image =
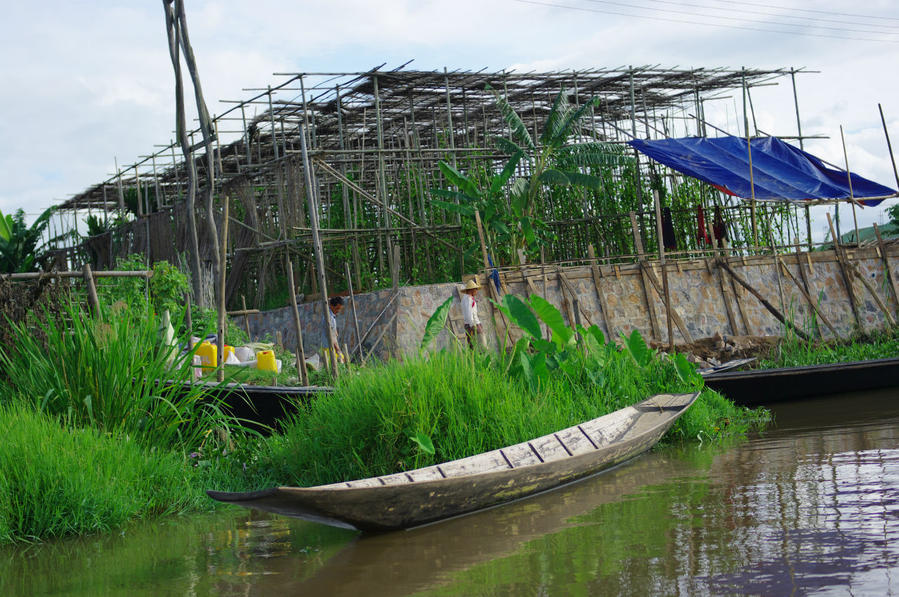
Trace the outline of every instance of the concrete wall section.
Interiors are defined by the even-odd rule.
[[[784,327],[754,295],[745,289],[712,260],[668,262],[667,271],[672,306],[693,339],[713,336],[716,332],[725,335],[783,335]],[[636,329],[646,338],[667,342],[666,308],[660,292],[638,264],[598,266],[599,289],[591,266],[564,267],[563,272],[576,293],[582,325],[596,324],[613,337]],[[359,326],[366,352],[373,348],[379,358],[401,357],[417,353],[427,320],[447,297],[454,297],[447,328],[436,339],[435,346],[442,349],[457,341],[466,343],[457,283],[398,288],[396,299],[388,306],[393,289],[356,296]],[[867,332],[885,328],[889,322],[865,285],[850,275],[859,311],[858,323],[852,309],[839,262],[833,251],[781,256],[783,264],[804,289],[801,267],[808,282],[808,293],[840,336],[845,338],[857,329]],[[729,257],[730,268],[800,329],[813,332],[814,311],[790,277],[776,268],[773,256]],[[575,308],[555,266],[532,266],[504,275],[505,290],[524,298],[535,292],[558,307],[567,322]],[[849,259],[859,270],[895,318],[898,306],[890,287],[883,262],[875,249],[861,249],[849,252]],[[294,346],[293,320],[288,307],[250,316],[252,334],[260,338],[280,330],[288,350]],[[507,331],[499,312],[491,307],[486,287],[479,293],[479,312],[490,347],[519,338],[520,330]],[[310,354],[321,347],[321,313],[319,303],[299,305],[306,351]],[[340,341],[353,348],[357,339],[349,305],[338,319]],[[659,262],[650,262],[646,267],[653,272],[661,290],[662,272]],[[889,247],[894,277],[899,278],[896,266],[899,247]],[[818,325],[825,340],[835,336],[821,321]],[[685,336],[672,324],[675,342],[682,342]],[[600,304],[600,292],[605,299],[606,313]]]

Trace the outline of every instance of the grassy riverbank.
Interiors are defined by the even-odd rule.
[[[678,379],[672,364],[657,358],[645,372],[633,373],[627,366],[628,355],[619,353],[621,362],[611,364],[605,383],[595,384],[560,376],[534,393],[523,381],[496,371],[488,357],[474,353],[438,353],[428,358],[377,365],[341,379],[334,394],[319,397],[306,411],[292,420],[283,433],[268,440],[263,466],[275,472],[275,477],[290,485],[314,485],[384,474],[438,463],[525,441],[609,413],[657,393],[695,391],[696,385]],[[701,397],[668,434],[667,441],[710,439],[723,435],[743,433],[766,422],[768,412],[737,407],[712,390],[703,390]]]
[[[15,341],[0,353],[0,471],[0,544],[114,529],[129,520],[215,508],[205,489],[245,490],[281,484],[313,484],[402,470],[469,455],[534,437],[610,412],[656,393],[699,391],[703,382],[685,361],[651,352],[637,334],[625,339],[623,349],[605,339],[597,328],[572,330],[561,325],[561,315],[546,305],[509,299],[504,303],[508,316],[532,333],[542,334],[535,312],[553,329],[552,341],[526,335],[503,355],[454,350],[432,353],[345,373],[334,394],[318,398],[281,433],[265,439],[245,429],[199,389],[182,394],[156,382],[161,379],[190,380],[190,357],[159,343],[157,318],[150,310],[119,304],[94,318],[72,303],[43,318],[10,326]],[[742,433],[767,421],[767,412],[738,408],[710,390],[706,391],[668,436],[668,441],[706,441],[722,435]],[[443,327],[439,318],[429,323],[426,339]]]

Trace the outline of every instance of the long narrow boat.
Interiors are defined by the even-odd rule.
[[[405,472],[315,487],[276,487],[260,491],[239,493],[207,491],[216,500],[341,527],[369,531],[385,531],[414,527],[486,508],[539,493],[597,473],[634,457],[651,448],[699,396],[695,394],[662,394],[598,418],[529,441],[465,458]]]
[[[748,406],[754,406],[831,394],[860,391],[899,386],[899,357],[881,359],[772,369],[757,369],[741,371],[727,371],[713,372],[704,376],[706,386],[720,392],[735,403]]]

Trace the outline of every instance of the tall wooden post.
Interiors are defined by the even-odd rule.
[[[338,374],[334,348],[337,344],[330,326],[327,285],[323,252],[319,230],[318,208],[316,198],[316,190],[313,184],[310,161],[307,147],[305,117],[299,121],[301,150],[306,188],[307,202],[312,238],[313,249],[321,297],[322,310],[322,321],[324,336],[329,339],[328,352],[328,360],[332,375],[336,378]],[[304,88],[302,94],[305,98]],[[301,87],[303,86],[301,77]]]
[[[750,206],[751,208],[751,221],[753,236],[753,248],[758,247],[758,237],[755,190],[754,185],[754,179],[751,144],[751,137],[748,126],[747,103],[747,89],[744,72],[742,76],[743,102],[744,128],[747,144],[747,146],[751,200]]]
[[[296,357],[296,365],[299,378],[303,386],[309,386],[308,374],[305,364],[305,357],[302,334],[302,328],[296,298],[296,289],[292,263],[289,257],[286,261],[288,277],[289,291],[295,330],[297,341],[296,346],[297,350]]]
[[[224,381],[224,367],[225,357],[224,353],[226,322],[226,314],[225,295],[227,267],[227,251],[229,220],[229,213],[230,197],[226,195],[224,201],[224,207],[222,225],[222,234],[221,238],[222,244],[220,254],[218,289],[218,320],[217,333],[218,367],[217,378],[219,382]],[[211,149],[207,147],[207,152]]]
[[[662,278],[664,298],[666,307],[666,312],[667,328],[669,347],[669,352],[673,352],[674,348],[674,340],[672,330],[672,316],[670,296],[663,238],[660,201],[658,190],[653,190],[654,203],[655,209],[658,240],[658,247],[660,264],[662,271]]]

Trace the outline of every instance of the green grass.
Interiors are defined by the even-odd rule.
[[[6,374],[0,382],[0,391],[7,400],[25,400],[36,409],[55,416],[71,427],[91,427],[108,432],[125,433],[150,446],[191,450],[201,443],[209,429],[238,427],[220,409],[217,403],[196,387],[188,391],[158,383],[163,380],[186,381],[191,379],[190,355],[177,353],[177,349],[162,346],[158,338],[156,317],[144,309],[124,306],[104,310],[101,320],[95,319],[74,304],[68,304],[57,314],[49,314],[37,324],[9,324],[14,331],[15,341],[11,349],[0,348],[0,367]]]
[[[127,436],[106,434],[94,429],[67,430],[52,418],[22,403],[0,405],[0,471],[0,543],[106,530],[119,526],[129,520],[179,511],[199,505],[197,491],[192,489],[183,460],[173,453],[152,452]]]
[[[837,363],[895,357],[899,355],[899,328],[852,337],[850,340],[829,343],[804,341],[793,335],[789,335],[783,342],[779,344],[771,358],[760,361],[758,365],[762,369]]]
[[[594,383],[559,375],[536,393],[520,380],[496,370],[491,357],[475,353],[443,352],[422,358],[379,365],[342,378],[333,395],[319,397],[306,411],[293,419],[282,434],[268,440],[268,452],[260,456],[260,463],[284,484],[308,486],[390,473],[460,458],[537,437],[613,411],[646,398],[655,393],[693,390],[689,384],[679,381],[671,363],[658,359],[648,371],[637,372],[625,353],[610,364],[604,382]],[[767,412],[737,407],[713,391],[707,390],[668,435],[674,439],[707,439],[744,432],[767,422]],[[433,454],[420,445],[422,435],[433,443]]]
[[[107,433],[91,428],[67,428],[49,414],[36,411],[32,405],[18,401],[0,405],[0,487],[0,544],[33,541],[60,536],[107,531],[121,526],[129,521],[186,512],[211,510],[216,506],[205,494],[205,489],[225,481],[245,489],[272,484],[272,479],[266,476],[250,477],[243,472],[246,463],[252,460],[257,439],[251,438],[238,447],[207,445],[191,455],[148,447],[124,433]]]

